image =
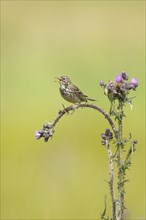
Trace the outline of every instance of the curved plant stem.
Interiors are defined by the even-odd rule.
[[[65,109],[59,111],[58,115],[52,124],[53,128],[55,126],[58,121],[62,118],[62,116],[71,111],[73,111],[78,108],[91,108],[100,112],[108,121],[111,126],[112,129],[114,133],[116,139],[118,136],[118,132],[112,120],[108,114],[102,109],[99,107],[92,104],[84,103],[82,104],[74,105],[68,106],[70,107],[64,108]]]

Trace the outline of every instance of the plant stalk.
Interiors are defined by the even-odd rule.
[[[112,212],[113,220],[114,220],[118,219],[116,217],[116,202],[114,188],[114,167],[113,160],[113,156],[108,140],[106,143],[107,153],[108,151],[109,165],[109,173],[110,177],[109,184],[110,191],[112,204]]]
[[[122,102],[119,101],[118,111],[119,109],[118,118],[118,138],[117,143],[118,151],[117,156],[118,162],[117,160],[118,170],[118,207],[117,220],[123,220],[124,218],[124,195],[125,191],[124,186],[124,175],[122,167],[123,167],[123,160],[122,155],[123,151],[122,146],[123,148],[122,144],[123,128],[123,106]]]

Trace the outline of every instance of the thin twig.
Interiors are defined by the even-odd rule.
[[[104,210],[102,214],[101,215],[101,220],[105,220],[105,217],[107,209],[106,197],[105,195],[104,202]]]
[[[137,141],[133,141],[128,152],[125,160],[124,163],[125,164],[129,161],[131,156],[136,149],[135,148],[136,143],[137,145]]]

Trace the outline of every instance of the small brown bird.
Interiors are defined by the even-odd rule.
[[[82,93],[78,87],[73,84],[72,83],[69,77],[65,76],[61,76],[60,78],[57,78],[60,85],[60,93],[63,98],[69,102],[74,103],[76,103],[87,102],[88,100],[95,101],[95,99],[92,99]]]

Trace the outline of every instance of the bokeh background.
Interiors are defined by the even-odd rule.
[[[2,91],[1,95],[2,111],[1,123],[2,127],[1,156],[1,219],[98,219],[104,208],[104,198],[107,194],[108,215],[110,212],[110,198],[108,186],[108,163],[107,152],[101,144],[100,135],[109,125],[99,113],[89,109],[79,109],[74,114],[64,117],[57,125],[53,139],[46,143],[42,140],[35,140],[34,131],[39,130],[46,121],[52,122],[57,114],[58,110],[62,109],[62,104],[69,105],[59,94],[58,84],[54,82],[54,76],[67,75],[86,94],[98,100],[96,104],[109,112],[109,103],[99,85],[100,80],[107,82],[114,79],[123,69],[129,74],[129,78],[136,77],[139,82],[138,90],[130,95],[137,97],[133,100],[133,111],[129,106],[125,107],[126,116],[124,120],[125,138],[131,132],[134,139],[138,140],[137,150],[133,156],[132,165],[127,177],[131,181],[126,184],[126,213],[127,219],[145,219],[145,96],[145,18],[145,1],[1,1],[1,81]]]

